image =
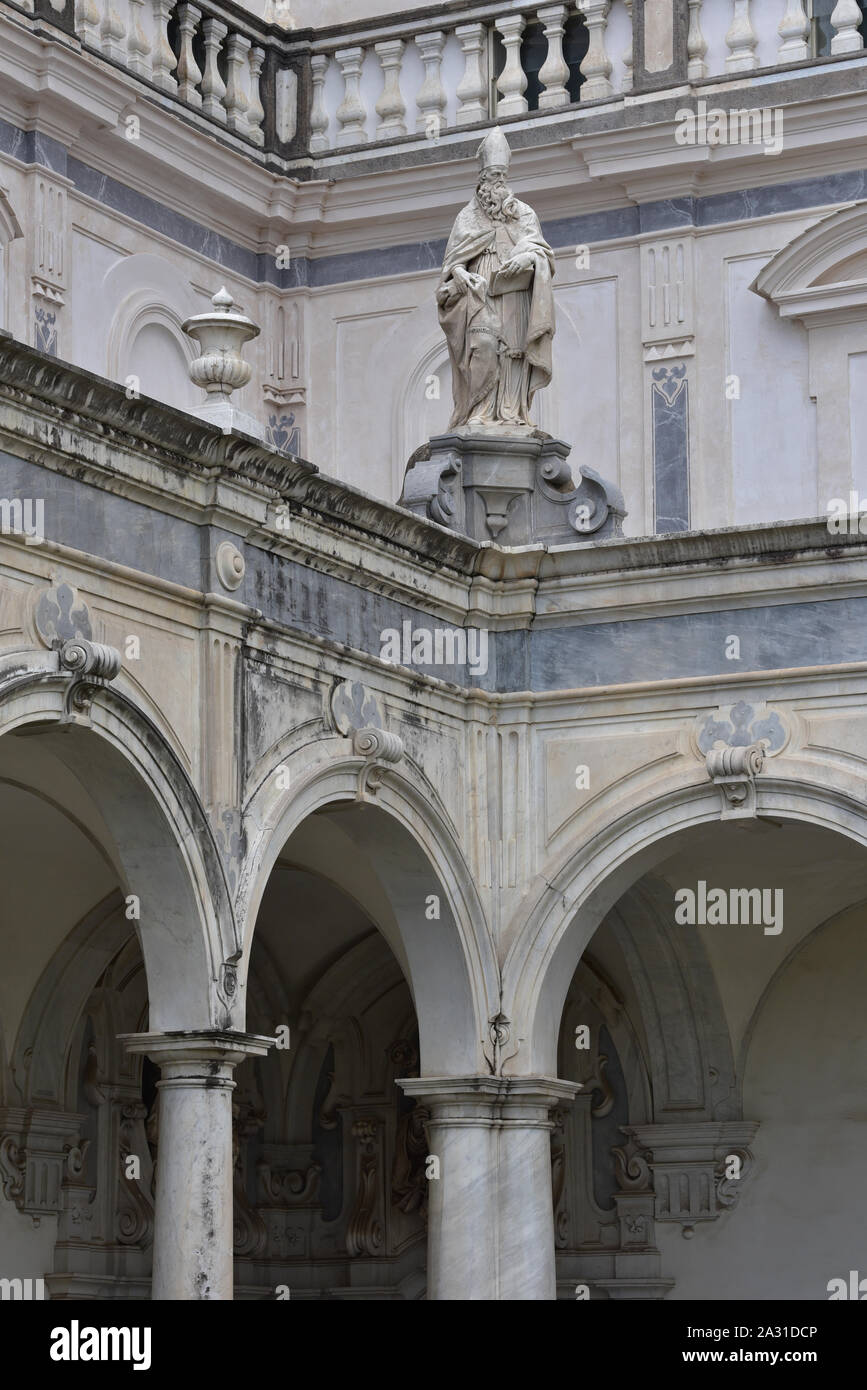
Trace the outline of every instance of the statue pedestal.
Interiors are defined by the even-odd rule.
[[[461,430],[431,438],[427,450],[409,463],[400,504],[445,526],[477,539],[514,547],[536,543],[565,544],[620,535],[625,509],[621,492],[585,465],[580,468],[581,482],[576,488],[568,461],[570,445],[536,431],[510,432],[504,425]]]

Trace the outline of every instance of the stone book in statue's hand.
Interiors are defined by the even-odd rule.
[[[506,293],[526,290],[530,288],[534,273],[533,266],[510,273],[507,266],[503,267],[493,275],[489,288],[490,295],[497,296]]]

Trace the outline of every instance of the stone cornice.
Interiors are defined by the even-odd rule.
[[[327,527],[332,544],[336,535],[371,537],[379,550],[412,557],[417,571],[413,594],[419,599],[418,570],[448,568],[466,576],[474,573],[479,544],[318,473],[314,463],[283,454],[241,434],[227,434],[191,415],[147,398],[128,401],[123,388],[95,374],[54,359],[0,332],[0,398],[15,406],[15,421],[4,424],[7,437],[13,428],[25,442],[28,457],[33,457],[33,444],[46,463],[50,454],[72,456],[79,477],[83,459],[88,467],[88,481],[100,486],[100,474],[117,481],[117,450],[125,451],[131,470],[137,453],[140,465],[129,476],[129,495],[149,491],[152,505],[159,506],[162,491],[165,510],[178,512],[178,493],[182,495],[185,514],[213,522],[214,484],[221,484],[222,525],[233,519],[250,539],[266,540],[268,549],[279,549],[280,531],[257,528],[255,510],[237,505],[227,484],[250,489],[260,497],[259,516],[265,504],[287,503],[291,511],[301,510]],[[331,556],[329,566],[339,568],[339,556]]]
[[[0,402],[6,447],[40,464],[203,525],[218,525],[253,544],[433,613],[496,629],[640,618],[657,613],[745,607],[867,594],[867,535],[830,533],[824,518],[553,547],[539,545],[510,549],[473,541],[321,474],[310,461],[281,454],[241,434],[226,434],[191,415],[146,398],[129,402],[123,388],[87,371],[70,366],[0,333]],[[273,507],[285,504],[288,526],[275,528]]]
[[[283,456],[240,434],[227,435],[189,414],[145,397],[129,401],[123,388],[91,372],[57,360],[0,332],[0,393],[20,403],[40,408],[48,415],[106,439],[112,433],[147,456],[158,453],[164,463],[201,475],[211,470],[230,469],[274,490],[291,487],[297,477],[316,473],[316,466],[304,460]]]
[[[234,239],[240,246],[261,251],[286,240],[296,252],[318,254],[405,243],[410,222],[414,239],[423,241],[443,235],[471,180],[480,128],[445,131],[438,145],[413,135],[380,147],[332,151],[290,162],[263,154],[155,89],[150,83],[87,51],[68,35],[34,26],[26,14],[0,11],[0,112],[15,125],[48,133],[85,164]],[[824,172],[831,150],[836,169],[861,167],[867,123],[865,64],[835,60],[710,79],[693,87],[657,92],[638,102],[622,95],[553,112],[504,119],[514,153],[515,185],[531,195],[543,219],[565,216],[576,186],[583,188],[580,212],[701,191],[705,195]],[[681,148],[672,140],[676,111],[701,99],[725,108],[775,104],[786,108],[786,149],[773,159],[749,147]],[[133,145],[117,134],[121,116],[133,110],[142,121],[142,139]],[[273,30],[269,35],[288,52],[308,36]]]

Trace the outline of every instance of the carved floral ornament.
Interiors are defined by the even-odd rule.
[[[53,583],[35,595],[31,612],[35,635],[44,646],[58,653],[58,670],[72,677],[65,696],[65,711],[68,718],[87,713],[96,690],[102,684],[115,679],[121,668],[121,655],[114,647],[94,640],[94,625],[87,605],[79,596],[75,588],[63,580],[55,579]]]
[[[721,819],[748,817],[756,815],[756,779],[764,772],[766,760],[780,753],[790,741],[790,728],[784,715],[767,707],[765,703],[740,700],[700,717],[694,733],[696,755],[704,759],[708,776],[720,790],[722,801]]]

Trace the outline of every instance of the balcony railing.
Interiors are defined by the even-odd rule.
[[[627,4],[618,5],[616,33],[609,32],[608,0],[580,0],[579,9],[565,4],[543,4],[504,14],[502,3],[470,6],[458,13],[424,12],[408,39],[398,25],[386,21],[358,32],[315,36],[311,46],[312,103],[310,148],[313,152],[396,139],[413,133],[435,139],[444,131],[535,110],[545,111],[627,90],[631,87],[631,26]],[[612,61],[608,46],[613,41],[619,59]]]
[[[256,150],[292,161],[421,137],[437,142],[444,132],[534,112],[543,115],[636,92],[723,77],[747,77],[756,70],[857,56],[863,52],[864,0],[673,0],[689,13],[686,43],[677,37],[678,26],[663,23],[650,41],[638,44],[634,19],[649,23],[645,0],[590,0],[526,5],[504,12],[503,0],[429,7],[397,19],[388,17],[319,30],[287,31],[263,22],[229,2],[173,3],[169,0],[12,0],[11,5],[76,35],[85,49],[123,68],[193,114]],[[636,68],[638,52],[644,55],[644,68]]]

